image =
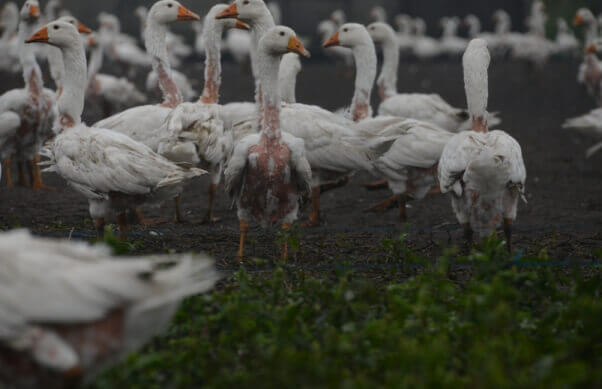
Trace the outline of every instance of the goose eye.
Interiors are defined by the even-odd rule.
[[[250,3],[249,0],[245,0],[244,2],[243,0],[243,5],[248,5]]]
[[[285,34],[282,30],[280,33],[280,36],[284,36]]]
[[[173,6],[173,4],[169,3],[167,6],[170,8],[174,7]]]
[[[348,32],[348,28],[346,28],[342,31],[347,32]]]
[[[54,28],[55,30],[59,30],[57,29],[61,28],[57,25],[55,25]]]

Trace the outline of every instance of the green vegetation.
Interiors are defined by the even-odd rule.
[[[401,283],[383,284],[373,269],[367,274],[364,268],[340,267],[318,270],[283,264],[270,270],[240,269],[211,295],[188,299],[178,314],[168,334],[150,343],[142,352],[130,356],[124,363],[99,377],[92,387],[98,389],[110,388],[287,387],[427,387],[458,386],[479,388],[494,387],[602,387],[602,284],[598,265],[559,265],[544,254],[533,258],[510,257],[501,242],[491,238],[465,258],[450,251],[434,262],[420,258],[407,249],[403,237],[398,241],[382,242],[389,253],[387,259],[372,265],[389,278],[392,273],[400,272]]]

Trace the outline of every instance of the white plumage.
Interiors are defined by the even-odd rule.
[[[602,138],[602,108],[598,108],[584,115],[575,118],[569,119],[563,124],[563,128],[575,130],[598,139]],[[602,149],[602,142],[601,142],[589,148],[586,152],[586,157],[590,158],[595,154]]]
[[[483,88],[483,85],[488,85],[488,68],[491,60],[486,41],[479,39],[473,39],[470,43],[463,57],[464,77],[467,98],[468,108],[471,114],[482,118],[487,119],[486,115],[488,98],[488,88]]]
[[[165,330],[180,302],[185,297],[210,290],[219,277],[208,257],[182,255],[152,259],[143,257],[111,259],[109,247],[32,237],[25,229],[0,234],[0,345],[0,358],[14,362],[30,359],[33,363],[26,371],[12,370],[17,364],[0,365],[0,377],[11,377],[11,381],[3,384],[37,387],[66,382],[78,370],[80,379],[89,379],[101,368],[141,346],[154,335]]]

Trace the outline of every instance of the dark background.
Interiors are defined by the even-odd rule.
[[[441,33],[438,22],[442,16],[464,16],[470,13],[476,14],[481,20],[485,30],[491,30],[492,26],[491,15],[496,9],[503,8],[512,15],[513,29],[524,31],[524,21],[528,13],[532,0],[275,0],[282,6],[283,23],[292,27],[300,34],[312,36],[319,21],[327,18],[334,9],[341,8],[347,12],[349,22],[369,23],[369,10],[376,5],[382,5],[388,12],[390,22],[397,13],[404,13],[424,18],[429,26],[429,34],[437,36]],[[97,26],[96,15],[101,11],[113,12],[121,18],[123,31],[133,34],[138,34],[138,21],[134,18],[133,11],[139,5],[151,6],[155,1],[149,0],[62,0],[63,5],[85,23],[94,28]],[[587,6],[596,14],[602,13],[602,0],[545,0],[549,16],[549,33],[553,35],[555,28],[555,18],[561,16],[570,21],[579,7]],[[181,0],[182,4],[202,15],[213,5],[221,2],[214,0]],[[190,30],[187,26],[174,26],[174,29],[182,32]],[[40,0],[43,9],[47,0]],[[7,3],[3,0],[0,4]]]

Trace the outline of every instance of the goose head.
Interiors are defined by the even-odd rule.
[[[22,7],[20,13],[20,18],[25,21],[31,24],[37,21],[40,17],[40,9],[39,4],[37,0],[27,0]]]
[[[422,37],[426,34],[427,26],[425,21],[421,18],[416,18],[414,21],[414,27],[415,35],[421,37]]]
[[[387,20],[387,13],[384,7],[380,6],[374,6],[370,12],[370,16],[373,21],[378,22],[386,22]]]
[[[77,28],[72,24],[62,21],[54,21],[39,29],[36,33],[26,40],[26,43],[46,43],[61,48],[67,48],[81,46],[82,44]]]
[[[162,0],[155,3],[148,12],[148,18],[159,24],[169,24],[178,21],[185,21],[200,20],[199,16],[183,6],[178,2],[174,0]]]
[[[249,25],[245,23],[238,19],[226,18],[217,18],[218,14],[219,15],[228,9],[228,6],[224,4],[217,4],[210,9],[205,18],[205,24],[208,26],[214,26],[220,28],[219,32],[220,31],[236,28],[236,29],[249,30],[251,29]]]
[[[341,26],[337,32],[324,44],[325,48],[336,46],[340,46],[350,48],[352,48],[363,45],[372,45],[372,39],[364,26],[360,24],[352,23],[348,23]]]
[[[148,14],[148,10],[147,8],[143,6],[140,6],[135,9],[134,14],[137,17],[142,21],[146,21]]]
[[[410,34],[411,32],[412,21],[410,16],[406,14],[400,14],[395,16],[394,21],[397,28],[400,33],[406,34]]]
[[[77,29],[79,33],[84,34],[91,34],[92,30],[76,19],[75,17],[71,16],[63,16],[56,20],[68,23],[72,25]]]
[[[237,0],[222,12],[215,17],[218,19],[235,18],[248,23],[252,23],[268,15],[271,15],[267,6],[263,0]]]
[[[279,56],[289,53],[295,53],[308,58],[310,57],[310,53],[305,48],[292,29],[284,26],[276,26],[269,30],[261,39],[259,43],[259,48],[264,52]]]
[[[589,25],[596,23],[596,19],[592,12],[589,9],[585,8],[580,8],[577,12],[573,21],[574,26],[578,26]]]
[[[392,27],[386,23],[380,22],[376,22],[371,24],[367,27],[368,32],[370,36],[375,43],[381,44],[395,42],[396,38],[395,33]]]
[[[114,15],[105,12],[101,12],[98,16],[98,20],[100,25],[102,29],[108,32],[116,34],[120,32],[120,23],[118,18]]]
[[[472,14],[468,14],[464,19],[464,25],[468,28],[470,37],[474,38],[475,37],[481,32],[481,23],[479,19],[476,15]]]
[[[332,21],[338,26],[340,26],[346,23],[346,15],[344,11],[340,9],[337,9],[331,14],[330,19]]]

